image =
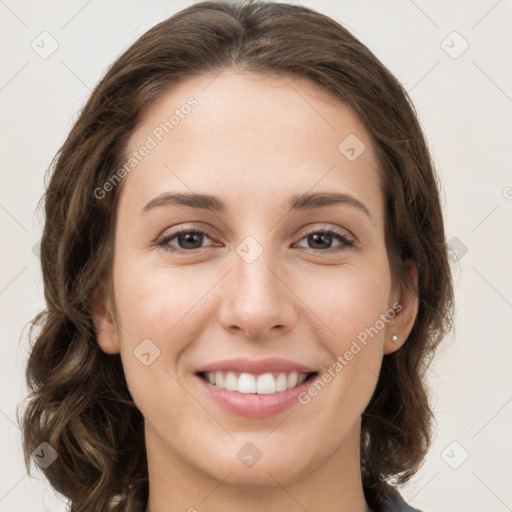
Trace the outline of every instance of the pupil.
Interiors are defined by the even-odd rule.
[[[324,242],[324,246],[325,244],[329,245],[329,243],[328,239],[330,235],[324,234],[314,234],[309,236],[314,239],[314,243],[318,243],[318,239],[320,239],[320,244],[322,238]]]
[[[199,244],[199,246],[201,245],[202,235],[199,233],[186,233],[179,236],[180,247],[183,248],[190,248],[195,249],[194,244]],[[192,244],[192,247],[187,246],[183,247],[182,241],[184,241],[185,245],[189,243]]]

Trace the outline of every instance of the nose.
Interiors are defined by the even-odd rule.
[[[285,273],[282,266],[278,264],[276,259],[270,257],[270,251],[264,251],[258,258],[250,263],[246,261],[235,252],[233,258],[234,266],[225,279],[222,294],[222,302],[219,312],[219,321],[224,328],[233,333],[241,330],[246,337],[256,340],[270,338],[282,335],[293,328],[297,318],[296,303],[297,299],[286,283]]]

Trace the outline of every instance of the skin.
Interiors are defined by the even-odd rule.
[[[304,79],[258,75],[232,69],[187,80],[171,89],[148,110],[132,136],[127,153],[138,150],[152,131],[192,95],[199,102],[125,178],[118,207],[113,270],[113,297],[106,283],[98,288],[93,312],[100,348],[108,354],[120,353],[130,392],[145,421],[150,493],[147,512],[181,511],[200,512],[367,511],[360,474],[361,415],[373,395],[383,356],[399,349],[411,331],[417,312],[417,298],[407,290],[393,290],[384,237],[384,198],[379,183],[377,158],[368,133],[350,108],[318,86]],[[202,364],[241,356],[257,359],[275,356],[306,364],[323,372],[347,351],[359,333],[376,322],[396,301],[403,307],[308,405],[299,404],[271,418],[247,419],[224,410],[207,396],[193,372]],[[224,213],[196,210],[181,205],[164,206],[139,214],[146,203],[165,191],[217,194],[228,206]],[[287,203],[292,194],[322,191],[348,193],[366,205],[372,217],[347,204],[291,212]],[[176,238],[166,244],[181,252],[167,252],[153,242],[181,226],[208,233],[195,244]],[[337,147],[350,134],[355,134],[367,147],[355,161],[349,161]],[[150,339],[161,353],[148,367],[133,354],[143,339]],[[248,235],[261,245],[262,254],[249,264],[235,250]],[[263,456],[253,467],[244,466],[235,454],[248,442],[254,443]],[[319,243],[307,236],[334,227],[356,243],[352,249],[333,236]]]

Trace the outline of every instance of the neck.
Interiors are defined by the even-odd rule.
[[[146,512],[173,512],[178,510],[190,512],[212,512],[220,510],[224,512],[282,512],[283,508],[290,510],[317,512],[371,512],[365,501],[362,484],[360,464],[360,419],[347,434],[342,444],[331,453],[321,454],[304,464],[299,453],[297,460],[298,472],[283,473],[282,468],[278,471],[279,461],[273,460],[272,456],[263,458],[250,469],[245,468],[235,457],[228,458],[227,467],[214,464],[209,465],[214,471],[205,471],[207,461],[200,467],[184,457],[187,453],[174,451],[146,422],[146,445],[148,461],[149,497]],[[246,433],[239,438],[241,447],[248,437]],[[254,444],[259,445],[255,437]]]

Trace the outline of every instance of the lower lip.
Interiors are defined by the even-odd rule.
[[[260,418],[271,417],[284,411],[299,402],[298,397],[301,393],[310,387],[318,375],[311,377],[299,385],[291,389],[270,394],[241,393],[224,389],[214,385],[197,375],[195,375],[211,398],[222,407],[231,413],[250,418]]]

